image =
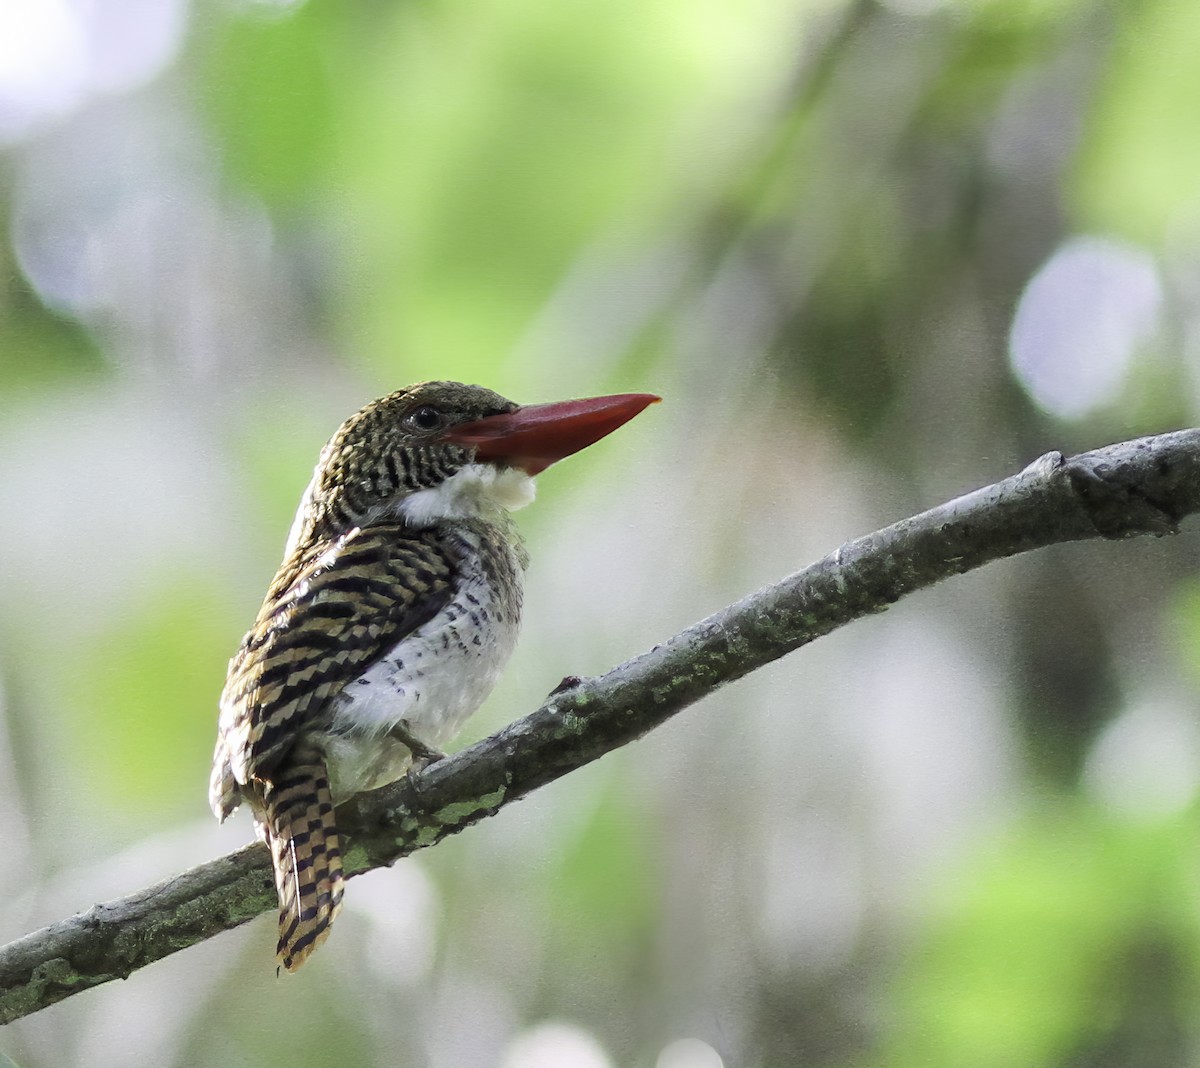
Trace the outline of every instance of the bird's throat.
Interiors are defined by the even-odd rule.
[[[438,485],[409,494],[399,501],[393,513],[413,526],[422,527],[446,519],[494,518],[500,513],[514,511],[531,503],[535,495],[535,485],[532,477],[519,468],[473,463],[467,465]]]

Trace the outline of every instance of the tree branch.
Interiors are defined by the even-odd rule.
[[[643,735],[706,694],[856,619],[883,610],[907,594],[990,562],[1054,543],[1176,532],[1178,521],[1200,509],[1200,428],[1117,444],[1068,459],[1051,452],[1016,475],[849,543],[804,570],[757,592],[682,631],[670,640],[604,674],[554,691],[536,712],[417,775],[353,800],[338,811],[351,875],[385,865],[455,833],[567,773]],[[275,905],[267,851],[257,843],[122,899],[99,905],[0,948],[0,1022],[5,1023],[138,968],[243,922]]]

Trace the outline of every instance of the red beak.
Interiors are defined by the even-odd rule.
[[[475,448],[477,458],[483,460],[505,460],[534,476],[552,464],[596,442],[662,398],[649,394],[622,394],[617,395],[521,407],[514,412],[490,416],[454,427],[445,434],[445,440],[463,446]]]

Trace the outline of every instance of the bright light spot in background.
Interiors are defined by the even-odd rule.
[[[538,1026],[519,1035],[510,1043],[501,1061],[501,1068],[612,1068],[611,1061],[593,1038],[581,1029],[567,1024],[551,1023]]]
[[[1009,345],[1010,362],[1020,382],[1040,407],[1061,418],[1077,418],[1116,399],[1137,349],[1155,333],[1162,302],[1162,290],[1156,266],[1148,254],[1132,246],[1100,238],[1075,238],[1065,243],[1031,279],[1020,300],[1013,323]]]
[[[33,131],[42,122],[64,114],[84,101],[90,93],[123,91],[141,84],[158,74],[176,55],[186,22],[186,0],[124,0],[120,2],[90,3],[85,0],[0,0],[0,143],[14,141]]]
[[[82,98],[86,63],[86,51],[82,26],[74,12],[60,0],[4,0],[0,5],[0,141],[11,141],[21,136],[39,120],[66,111]]]
[[[723,1060],[713,1048],[701,1040],[693,1038],[684,1038],[671,1043],[663,1049],[656,1061],[655,1068],[723,1068]]]
[[[89,84],[93,90],[105,92],[121,92],[145,83],[162,71],[177,53],[186,26],[187,0],[122,0],[118,3],[93,3],[77,0],[77,6],[85,20],[89,50]]]
[[[1200,787],[1200,729],[1191,710],[1168,702],[1151,700],[1135,706],[1108,725],[1093,746],[1085,764],[1083,781],[1089,792],[1114,810],[1126,816],[1145,818],[1167,816],[1182,810],[1193,802]]]
[[[43,137],[21,154],[12,208],[11,241],[18,267],[46,306],[79,319],[99,333],[109,358],[135,370],[175,365],[206,376],[221,368],[252,374],[267,353],[288,351],[296,330],[289,273],[279,267],[270,221],[261,205],[224,196],[207,153],[190,122],[176,110],[144,105],[140,96],[116,106],[91,109],[79,119]]]

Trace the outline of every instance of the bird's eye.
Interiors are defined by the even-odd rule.
[[[420,407],[409,413],[405,421],[414,428],[422,430],[432,430],[440,426],[442,422],[442,416],[439,410],[434,407],[426,405]]]

